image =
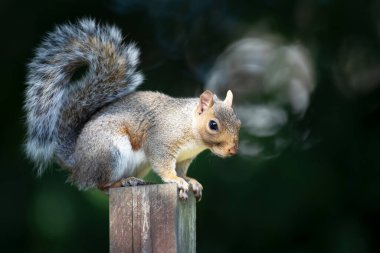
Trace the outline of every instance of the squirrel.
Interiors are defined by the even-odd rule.
[[[209,149],[217,156],[226,157],[236,154],[241,123],[232,108],[233,96],[232,92],[228,91],[225,99],[221,100],[209,90],[204,91],[199,98],[174,98],[158,92],[144,91],[134,91],[143,82],[143,76],[137,69],[140,52],[134,43],[124,44],[120,29],[107,24],[99,24],[95,20],[85,18],[78,21],[57,26],[53,32],[49,33],[36,50],[34,57],[28,65],[24,108],[26,115],[27,134],[25,145],[26,154],[36,165],[40,176],[53,160],[69,172],[69,182],[77,185],[79,189],[98,188],[107,192],[109,188],[131,185],[129,178],[137,180],[137,184],[142,183],[139,179],[145,176],[151,168],[165,183],[177,183],[180,199],[187,199],[189,188],[199,200],[202,195],[202,185],[194,179],[187,176],[187,170],[193,159],[204,150]],[[85,69],[80,78],[74,78],[78,71]]]

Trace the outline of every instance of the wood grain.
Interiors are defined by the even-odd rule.
[[[194,195],[190,194],[188,201],[183,201],[178,198],[177,186],[174,184],[159,184],[155,185],[151,185],[110,189],[110,253],[138,253],[142,252],[147,253],[195,253],[196,249],[196,234],[195,230],[196,214],[196,207]]]

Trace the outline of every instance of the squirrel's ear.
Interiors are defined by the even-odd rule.
[[[199,104],[197,110],[198,114],[201,114],[208,109],[213,106],[214,101],[213,100],[213,94],[211,91],[207,90],[200,95],[200,99]]]
[[[232,94],[231,90],[228,90],[225,100],[223,101],[226,106],[231,107],[232,107],[233,97],[233,92]]]

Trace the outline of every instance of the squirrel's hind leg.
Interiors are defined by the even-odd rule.
[[[128,187],[139,186],[152,184],[152,183],[144,181],[145,180],[134,177],[126,177],[128,178],[123,178],[120,180],[111,184],[104,186],[98,185],[97,188],[107,194],[109,193],[109,189],[111,188]]]
[[[129,178],[124,178],[120,180],[120,182],[121,186],[125,187],[136,186],[152,184],[147,182],[142,179],[134,177],[127,177]]]

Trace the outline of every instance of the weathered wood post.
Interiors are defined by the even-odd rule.
[[[195,199],[193,194],[189,194],[189,200],[183,201],[178,198],[177,187],[175,184],[157,184],[152,185],[118,188],[114,188],[110,190],[109,212],[110,222],[110,253],[137,253],[142,252],[151,253],[196,253],[196,234],[195,230],[196,208]]]

